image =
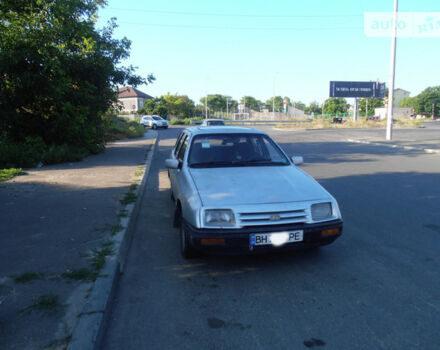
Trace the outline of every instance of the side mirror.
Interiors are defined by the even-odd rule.
[[[301,165],[304,163],[303,157],[301,156],[294,156],[291,158],[293,162],[296,166]]]
[[[178,169],[179,167],[179,161],[176,159],[166,159],[165,164],[168,169]]]

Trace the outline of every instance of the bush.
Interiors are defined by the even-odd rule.
[[[41,160],[43,155],[48,148],[40,136],[30,136],[26,137],[24,142],[20,143],[11,142],[7,137],[4,136],[0,138],[0,168],[8,168],[21,167],[26,168],[35,167]]]
[[[22,175],[25,173],[21,170],[23,169],[18,169],[13,168],[9,169],[0,169],[0,182],[6,181],[16,176]]]
[[[190,125],[191,123],[191,121],[195,121],[199,120],[200,121],[204,119],[202,118],[187,118],[183,119],[174,119],[170,121],[170,125]]]
[[[67,161],[72,162],[80,161],[90,153],[87,149],[71,146],[65,144],[63,145],[51,145],[45,153],[42,160],[43,164],[55,164],[65,162]]]
[[[104,150],[104,145],[99,145],[92,143],[88,147],[84,147],[66,144],[55,144],[47,145],[40,136],[29,136],[25,138],[24,142],[13,142],[4,135],[0,137],[0,169],[17,168],[29,168],[36,167],[40,162],[44,164],[55,164],[63,162],[72,162],[79,161],[90,154],[95,154]],[[137,121],[132,121],[115,117],[105,117],[103,120],[106,141],[128,138],[138,138],[143,136],[145,132],[144,126],[139,125]]]
[[[17,168],[29,168],[36,167],[40,162],[44,164],[54,164],[69,161],[80,161],[94,150],[88,150],[88,149],[75,146],[71,146],[66,144],[62,145],[53,145],[47,146],[40,137],[27,137],[25,142],[21,143],[12,142],[5,138],[0,139],[0,169]]]
[[[104,135],[105,141],[112,141],[120,139],[129,138],[137,138],[142,137],[145,133],[145,128],[136,121],[120,118],[113,116],[107,116],[103,117],[104,131]]]

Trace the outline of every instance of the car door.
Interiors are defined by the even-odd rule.
[[[176,159],[179,160],[180,165],[178,169],[169,169],[169,173],[171,185],[171,189],[175,198],[177,199],[181,192],[181,181],[180,177],[181,177],[182,170],[181,170],[189,140],[189,135],[184,132],[179,139],[174,152]]]

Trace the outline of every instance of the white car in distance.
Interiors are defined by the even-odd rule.
[[[145,127],[151,127],[152,129],[163,128],[167,129],[169,125],[168,122],[159,116],[155,115],[146,115],[141,118],[140,123],[142,125]]]

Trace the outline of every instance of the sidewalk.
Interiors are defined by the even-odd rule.
[[[141,181],[144,176],[148,150],[153,151],[157,133],[149,130],[143,139],[119,141],[108,145],[104,153],[91,156],[79,163],[66,163],[29,170],[27,174],[0,184],[0,349],[65,349],[93,286],[92,281],[98,277],[106,259],[119,251],[117,237],[125,234],[124,229],[134,208],[127,210],[130,202],[135,202],[140,190]]]

